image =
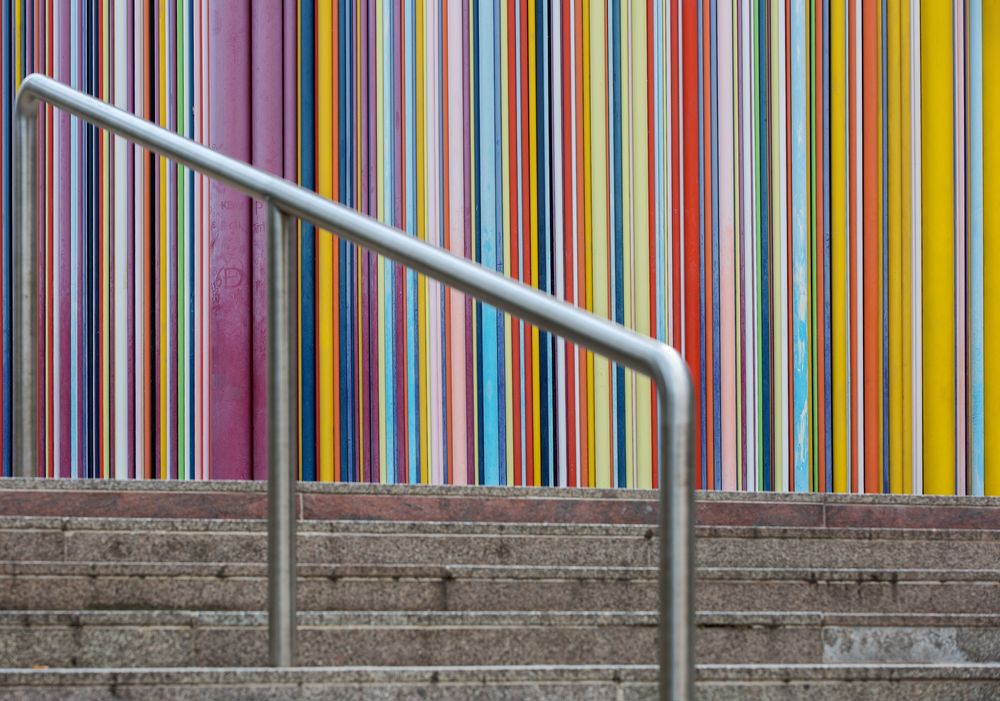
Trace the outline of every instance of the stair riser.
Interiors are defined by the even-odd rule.
[[[508,535],[454,535],[324,533],[300,535],[297,545],[299,562],[334,563],[511,565],[556,566],[653,567],[658,560],[655,540],[641,537],[627,538],[596,538],[584,536]],[[267,546],[265,533],[237,533],[82,531],[17,533],[9,531],[0,533],[0,560],[95,561],[218,562],[266,562]]]
[[[449,535],[416,533],[301,533],[298,544],[300,562],[335,563],[444,564],[631,567],[655,566],[658,559],[656,539],[641,537],[594,537],[583,535]],[[754,538],[701,537],[697,542],[697,558],[699,566],[716,567],[911,569],[932,566],[938,569],[992,569],[1000,562],[1000,541],[982,540],[804,538],[798,539],[761,536]],[[266,535],[262,532],[134,531],[6,531],[0,531],[0,560],[211,562],[264,562],[266,558]]]
[[[42,698],[52,701],[107,701],[111,699],[123,701],[211,701],[355,701],[360,698],[390,701],[417,698],[427,701],[552,701],[658,701],[655,684],[580,683],[576,684],[514,684],[484,686],[476,684],[430,685],[425,684],[308,686],[287,685],[241,686],[130,686],[112,685],[101,687],[73,688],[50,686],[5,688],[3,693],[8,701],[32,701]],[[696,698],[700,701],[798,701],[804,698],[820,698],[829,701],[992,701],[1000,692],[1000,685],[989,682],[846,682],[774,684],[699,684]]]
[[[552,581],[468,579],[337,579],[301,576],[297,582],[299,610],[330,611],[499,611],[525,610],[540,611],[655,611],[658,594],[656,581]],[[263,578],[223,577],[78,577],[0,577],[0,610],[135,610],[139,609],[210,610],[264,610],[267,606],[267,583]]]
[[[491,684],[488,688],[478,684],[454,684],[442,685],[420,684],[360,684],[301,686],[295,685],[233,686],[127,686],[113,685],[80,689],[54,686],[3,689],[4,698],[10,701],[35,701],[42,698],[52,701],[218,701],[354,701],[360,699],[391,701],[419,698],[423,701],[547,701],[606,701],[611,698],[626,701],[653,701],[657,700],[655,684],[628,685],[609,683],[538,684],[530,683]]]
[[[700,701],[800,701],[804,699],[822,699],[826,701],[992,701],[1000,697],[1000,683],[986,681],[873,681],[853,682],[833,681],[829,682],[727,683],[699,684],[696,698]],[[644,701],[654,701],[656,693],[651,690],[640,697]]]
[[[308,666],[402,665],[408,666],[562,664],[655,664],[656,630],[652,625],[609,625],[593,626],[525,626],[301,627],[299,633],[300,664]],[[985,627],[952,628],[942,627],[879,628],[808,625],[776,626],[699,626],[696,655],[701,664],[738,664],[903,663],[926,664],[1000,662],[1000,629]],[[95,667],[264,666],[267,662],[267,637],[266,628],[234,626],[35,626],[0,629],[0,654],[8,666]]]
[[[395,628],[299,628],[299,663],[306,666],[404,665],[409,666],[548,664],[650,664],[654,663],[656,633],[653,626],[606,626],[598,627],[496,627],[476,628],[429,627]],[[0,630],[0,652],[9,666],[24,667],[41,664],[51,667],[239,666],[254,667],[267,665],[267,633],[265,628],[208,627],[109,627],[85,625],[77,628],[50,626]]]
[[[772,568],[891,569],[917,569],[931,567],[942,570],[961,569],[995,569],[1000,561],[1000,542],[989,540],[949,540],[900,538],[870,539],[829,538],[774,538],[762,536],[755,538],[735,538],[717,537],[703,538],[697,541],[697,557],[699,566],[711,567]]]
[[[501,611],[508,610],[567,611],[649,611],[657,608],[658,588],[655,580],[555,580],[455,578],[353,578],[299,577],[298,600],[300,610],[331,611]],[[1000,613],[1000,582],[832,582],[700,580],[695,594],[698,610],[854,612],[858,613]],[[135,610],[140,609],[207,610],[264,610],[267,604],[267,585],[264,577],[220,576],[18,576],[0,576],[0,610]]]

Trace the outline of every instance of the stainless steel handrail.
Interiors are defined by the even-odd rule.
[[[291,224],[294,217],[331,232],[652,378],[659,399],[660,546],[660,697],[673,700],[694,698],[694,538],[692,389],[686,364],[674,349],[403,233],[294,184],[223,155],[41,75],[32,74],[23,81],[16,99],[14,153],[13,323],[17,333],[13,349],[13,457],[15,469],[23,476],[37,476],[37,383],[37,106],[44,102],[230,186],[268,204],[269,442],[269,617],[271,663],[277,667],[295,664],[295,521],[294,481],[297,471],[296,305],[296,241]]]

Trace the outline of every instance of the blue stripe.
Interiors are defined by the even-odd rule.
[[[2,473],[5,477],[10,475],[12,463],[11,452],[12,431],[11,426],[11,390],[12,382],[10,321],[12,313],[10,284],[11,234],[12,221],[11,216],[12,193],[11,182],[11,130],[13,42],[11,0],[2,0],[2,22],[3,30],[0,34],[0,48],[3,52],[3,67],[0,88],[2,95],[2,178],[2,201],[0,207],[2,214],[2,248],[3,304],[2,337],[3,377],[2,401],[3,405],[3,440]]]
[[[761,382],[762,408],[761,415],[763,489],[770,492],[774,487],[774,478],[772,462],[772,448],[771,375],[770,360],[772,353],[770,304],[762,302],[769,297],[770,283],[770,245],[768,212],[767,159],[762,157],[760,161],[760,192],[761,226],[760,238],[761,242],[761,319],[763,343]],[[768,154],[768,115],[765,90],[758,90],[760,122],[760,154]],[[766,4],[760,2],[758,12],[758,39],[760,56],[767,56],[766,36]],[[758,86],[767,85],[767,61],[760,60],[759,65]]]
[[[611,69],[609,79],[611,90],[614,172],[622,173],[622,109],[621,96],[622,74],[621,19],[617,10],[609,13],[609,41],[613,42],[608,51],[611,57]],[[615,320],[620,324],[625,323],[625,279],[622,252],[624,245],[622,215],[622,178],[616,177],[614,181],[614,229],[612,233],[615,249],[615,260],[613,277]],[[614,387],[615,411],[617,460],[616,465],[617,487],[624,487],[627,483],[626,477],[625,440],[625,368],[615,364],[615,383]]]
[[[497,375],[497,397],[499,430],[497,446],[498,464],[498,484],[506,484],[506,441],[505,340],[505,319],[503,314],[494,312],[498,348]],[[494,214],[496,225],[494,233],[496,252],[496,270],[504,273],[504,262],[502,219],[503,205],[501,188],[494,194]],[[503,107],[500,88],[501,80],[493,80],[493,97],[495,108],[492,114],[496,130],[494,136],[494,151],[502,154],[502,113]],[[502,157],[495,159],[493,175],[495,183],[502,183]],[[497,41],[493,42],[494,53],[492,59],[495,66],[501,66],[500,38],[497,33]],[[494,15],[494,27],[499,27],[499,22],[501,9],[499,0],[493,0],[492,11]]]
[[[714,425],[713,442],[714,449],[713,472],[715,488],[721,490],[722,482],[721,408],[722,402],[721,391],[722,385],[720,352],[721,346],[720,316],[719,221],[719,181],[718,102],[717,27],[717,0],[711,0],[710,6],[711,38],[711,97],[712,127],[711,150],[713,180],[712,185],[712,276],[713,340],[712,353],[713,375],[713,421]]]
[[[705,291],[705,177],[704,102],[704,96],[706,92],[703,57],[704,53],[703,34],[704,13],[703,0],[697,0],[697,31],[698,69],[697,86],[698,120],[697,124],[698,144],[698,218],[699,239],[698,252],[699,288],[698,292],[699,304],[699,374],[700,414],[699,418],[700,436],[703,442],[703,448],[701,452],[701,464],[696,468],[700,470],[701,484],[703,488],[707,486],[707,451],[704,444],[704,438],[707,434],[707,400],[706,339],[705,316],[706,304]]]
[[[303,222],[301,236],[300,282],[301,286],[301,314],[300,325],[302,353],[301,363],[302,447],[302,480],[315,481],[317,477],[315,416],[316,412],[315,307],[315,228]],[[314,53],[315,20],[313,3],[308,0],[302,0],[300,7],[301,43],[301,171],[302,186],[313,190],[316,186],[315,161],[315,99],[313,88],[315,84]]]

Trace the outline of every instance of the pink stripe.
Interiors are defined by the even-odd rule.
[[[212,478],[247,479],[251,478],[250,411],[251,292],[250,287],[251,262],[250,207],[248,198],[214,181],[211,185],[211,306],[210,334],[214,341],[211,345],[211,424]],[[212,45],[210,72],[213,95],[219,97],[211,102],[210,144],[213,150],[247,161],[250,155],[250,134],[248,120],[250,112],[250,7],[242,0],[216,0],[210,14]]]
[[[55,171],[58,193],[57,231],[58,243],[59,307],[57,312],[59,316],[58,349],[58,405],[55,410],[59,428],[60,437],[58,445],[56,471],[57,476],[67,478],[71,476],[71,385],[70,381],[71,363],[71,258],[71,203],[69,171],[61,165],[70,163],[70,118],[68,113],[59,111],[56,118],[58,145]],[[70,83],[70,6],[66,3],[57,3],[55,8],[57,33],[57,52],[58,58],[55,78],[64,83]]]
[[[736,473],[736,411],[735,304],[734,295],[735,269],[733,257],[734,235],[734,201],[731,189],[734,181],[732,111],[727,108],[720,110],[719,119],[719,182],[724,185],[720,197],[720,246],[722,382],[722,489],[735,490],[737,486]],[[719,35],[718,77],[720,86],[720,103],[731,104],[733,92],[732,71],[732,44],[729,36]],[[723,2],[718,8],[718,23],[720,32],[732,32],[731,6]]]
[[[435,484],[443,484],[445,475],[444,456],[443,420],[444,414],[441,340],[442,336],[442,322],[441,318],[442,302],[441,285],[435,281],[428,284],[429,322],[428,364],[430,377],[428,392],[429,396],[431,481]],[[428,11],[426,19],[426,51],[425,61],[428,96],[425,122],[427,146],[425,166],[428,172],[427,192],[441,192],[441,147],[440,130],[432,126],[440,123],[442,93],[439,68],[434,64],[435,50],[440,44],[440,5],[434,4]],[[428,241],[435,246],[441,246],[441,221],[440,198],[430,196],[428,203]]]
[[[283,173],[284,134],[282,129],[284,104],[282,86],[283,58],[283,6],[270,0],[253,0],[251,13],[252,165],[278,175]],[[253,320],[252,357],[253,377],[253,475],[255,479],[266,479],[267,471],[267,251],[266,206],[255,200],[252,204],[253,216],[252,245],[252,298]],[[333,40],[325,36],[321,41]]]
[[[463,128],[463,103],[468,101],[463,96],[463,58],[462,5],[448,2],[447,15],[448,68],[448,99],[447,132],[449,156],[449,202],[450,252],[463,257],[465,250],[465,206],[464,159],[460,161],[457,156],[464,149]],[[460,485],[468,484],[466,374],[466,321],[464,296],[453,292],[450,297],[449,309],[451,329],[451,359],[449,390],[452,400],[452,423],[449,427],[451,449],[448,456],[452,466],[454,483]]]

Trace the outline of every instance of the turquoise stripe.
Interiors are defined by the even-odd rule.
[[[384,391],[386,404],[385,415],[385,441],[386,481],[391,484],[396,482],[396,454],[395,445],[398,432],[396,425],[396,386],[395,337],[395,302],[394,263],[384,257],[381,262],[384,273],[383,297],[384,301],[385,335],[383,342],[383,358],[385,381]],[[384,186],[386,222],[395,226],[394,196],[394,147],[395,143],[393,122],[394,114],[394,90],[393,59],[395,48],[393,37],[393,8],[390,0],[383,0],[382,17],[382,27],[384,124],[383,165],[382,175]]]
[[[416,132],[415,119],[417,108],[415,100],[415,73],[416,67],[415,44],[415,0],[406,0],[404,7],[404,42],[406,49],[405,92],[406,120],[405,134],[406,162],[405,184],[406,188],[406,232],[415,236],[418,230],[416,199]],[[417,305],[417,275],[409,269],[406,273],[406,289],[408,318],[407,331],[408,443],[409,482],[420,483],[419,444],[419,363],[417,329],[419,319]]]
[[[984,492],[984,371],[983,214],[983,107],[982,0],[971,0],[969,8],[969,48],[970,154],[969,173],[970,227],[971,231],[969,256],[970,272],[969,304],[970,308],[970,355],[969,382],[970,392],[969,463],[972,495],[981,496]]]
[[[480,105],[478,130],[479,144],[477,149],[480,184],[477,203],[480,211],[482,264],[487,268],[496,269],[497,256],[496,243],[498,224],[495,204],[497,199],[496,154],[501,148],[496,121],[499,117],[500,106],[494,103],[495,87],[498,77],[493,57],[496,38],[494,2],[485,3],[478,13],[479,25],[479,41],[478,84]],[[498,340],[497,335],[497,312],[492,306],[482,305],[482,377],[481,400],[483,407],[483,424],[480,428],[484,445],[484,458],[483,473],[486,485],[500,484],[499,463],[499,407],[497,387]]]
[[[792,427],[794,439],[794,491],[807,491],[809,487],[810,457],[809,426],[809,329],[809,294],[808,265],[809,235],[807,208],[809,195],[808,188],[806,127],[807,109],[805,72],[808,65],[806,53],[806,20],[803,3],[794,1],[791,10],[790,24],[791,44],[791,91],[792,167],[791,190],[792,205],[793,371],[794,385]]]

